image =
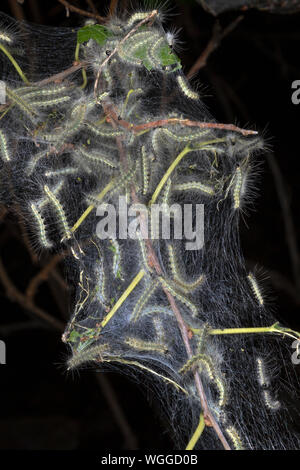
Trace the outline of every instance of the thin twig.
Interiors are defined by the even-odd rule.
[[[113,16],[115,13],[116,8],[117,6],[118,0],[111,0],[109,10],[109,17]]]
[[[15,301],[22,306],[24,310],[32,311],[36,316],[50,324],[56,329],[60,331],[64,331],[64,325],[63,323],[35,305],[34,303],[18,290],[11,280],[6,271],[1,258],[0,259],[0,280],[4,287],[5,288],[7,297],[11,299],[11,301]]]
[[[26,296],[28,300],[33,301],[35,295],[37,291],[39,285],[43,282],[47,280],[51,272],[60,261],[64,258],[65,254],[66,253],[59,253],[55,255],[54,255],[46,265],[40,270],[38,274],[31,279],[26,290]]]
[[[50,273],[50,277],[60,286],[62,290],[67,291],[69,290],[69,287],[67,283],[61,274],[57,269],[58,268],[54,268]]]
[[[23,21],[25,18],[23,7],[15,0],[9,0],[10,9],[14,17],[19,21]]]
[[[236,26],[244,19],[243,15],[239,16],[222,31],[220,24],[218,20],[214,24],[212,36],[208,43],[206,47],[189,71],[186,78],[190,78],[198,72],[202,68],[206,65],[208,57],[210,56],[212,52],[216,50],[219,46],[221,42],[227,35],[231,33]]]
[[[121,126],[126,129],[138,133],[144,130],[160,127],[168,125],[174,125],[178,124],[190,127],[209,128],[225,130],[233,131],[238,132],[245,136],[250,135],[256,135],[257,131],[252,130],[248,130],[240,128],[232,124],[228,124],[208,122],[190,121],[192,120],[186,119],[172,118],[159,120],[137,125],[130,123],[120,118],[119,112],[109,103],[108,105],[105,105],[108,110],[109,107],[109,119],[111,118]]]
[[[107,19],[106,18],[99,15],[100,14],[92,13],[86,11],[74,6],[67,1],[65,0],[58,0],[61,4],[65,6],[65,8],[70,10],[83,16],[97,19],[100,23],[106,22]]]
[[[179,124],[184,125],[190,127],[208,128],[215,129],[227,130],[229,131],[238,132],[245,136],[250,135],[256,135],[257,131],[252,130],[248,130],[240,128],[232,124],[217,123],[209,122],[205,122],[193,121],[186,119],[171,118],[169,119],[165,119],[147,123],[139,125],[132,125],[133,130],[136,132],[143,130],[157,127],[161,127],[165,125]]]
[[[98,15],[99,17],[99,14],[94,4],[93,0],[86,0],[87,3],[90,7],[94,14]]]
[[[48,287],[59,310],[63,319],[67,322],[69,321],[69,311],[70,299],[67,291],[63,295],[63,291],[58,288],[58,284],[55,280],[53,274],[55,272],[55,268],[50,274],[48,279],[47,282]]]

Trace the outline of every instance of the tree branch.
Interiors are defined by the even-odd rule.
[[[62,332],[64,329],[64,324],[60,321],[38,307],[29,299],[17,289],[9,277],[2,262],[2,260],[0,257],[0,280],[4,287],[5,288],[7,297],[12,301],[16,301],[25,310],[27,310],[33,313],[38,317],[51,325],[57,330]]]
[[[187,78],[190,78],[198,72],[202,68],[206,65],[208,57],[210,56],[212,52],[216,50],[219,46],[222,40],[234,30],[239,23],[243,20],[244,16],[239,16],[222,31],[220,24],[218,20],[214,24],[212,36],[206,47],[187,74]]]
[[[94,18],[98,20],[98,22],[102,23],[107,21],[107,18],[103,17],[98,14],[89,12],[81,9],[75,6],[74,6],[67,1],[65,0],[58,0],[61,4],[65,6],[66,9],[70,9],[69,10],[79,14],[80,15],[91,18]]]

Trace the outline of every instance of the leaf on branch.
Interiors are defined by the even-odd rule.
[[[177,64],[176,70],[181,68],[181,64],[180,60],[177,55],[172,52],[171,51],[170,47],[166,44],[160,49],[159,54],[161,60],[161,64],[164,66],[173,65],[173,64]]]
[[[159,51],[159,58],[161,66],[168,66],[172,65],[177,64],[176,70],[180,69],[181,67],[180,59],[172,52],[169,46],[166,43]],[[153,70],[154,66],[151,59],[148,54],[148,50],[149,48],[147,44],[145,44],[140,47],[134,52],[134,56],[136,59],[140,59],[143,64],[148,71]]]
[[[77,39],[78,43],[82,43],[86,42],[91,39],[95,40],[99,45],[103,45],[109,37],[113,36],[113,33],[103,25],[96,24],[94,25],[89,25],[85,26],[78,31],[77,34]]]

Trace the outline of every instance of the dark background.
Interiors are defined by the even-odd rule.
[[[245,17],[220,43],[218,48],[208,57],[207,64],[192,79],[193,85],[199,89],[206,104],[218,121],[253,127],[263,132],[270,151],[265,154],[262,174],[258,182],[260,191],[255,208],[241,224],[242,245],[249,269],[258,263],[268,280],[267,294],[276,317],[284,324],[300,331],[300,282],[299,257],[295,244],[299,231],[299,190],[300,129],[299,125],[300,107],[291,103],[291,83],[300,78],[299,50],[300,46],[300,13],[284,15],[277,13],[247,9],[222,13],[218,18],[221,27],[225,28],[241,14]],[[7,343],[7,365],[0,365],[0,449],[129,449],[142,448],[171,449],[172,445],[164,423],[159,420],[160,411],[156,399],[123,376],[112,374],[100,374],[90,370],[67,374],[64,364],[68,354],[58,332],[46,322],[40,322],[30,308],[24,309],[24,298],[20,299],[8,285],[4,286],[0,284],[0,338]],[[24,293],[29,282],[51,259],[49,255],[36,258],[28,247],[24,228],[16,218],[0,207],[0,238],[2,262],[11,280],[20,293]],[[181,28],[180,38],[183,42],[180,54],[185,72],[189,71],[211,38],[216,19],[193,0],[171,0],[169,4],[166,26],[174,25]],[[67,18],[65,7],[55,0],[26,0],[21,4],[15,0],[7,1],[1,0],[0,10],[19,19],[25,19],[34,23],[58,26],[78,26],[83,24],[83,17],[71,11]],[[63,280],[63,270],[59,263],[38,287],[34,303],[62,322],[66,323],[69,313],[69,299],[73,294]],[[93,0],[100,15],[106,15],[110,2]],[[72,0],[71,4],[91,12],[91,2],[83,0]],[[118,1],[123,8],[130,8],[130,2]],[[59,53],[59,43],[53,44],[54,53]]]

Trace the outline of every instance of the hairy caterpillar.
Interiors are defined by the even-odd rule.
[[[249,273],[248,278],[252,290],[257,300],[259,305],[262,307],[264,304],[264,299],[262,293],[254,276],[252,273]]]
[[[10,161],[9,151],[8,148],[8,144],[7,139],[3,131],[0,130],[0,150],[2,159],[6,161]]]
[[[63,208],[62,205],[58,199],[50,189],[47,185],[44,185],[44,190],[47,196],[54,206],[58,216],[61,227],[62,227],[63,233],[66,238],[70,238],[71,236],[70,228]]]
[[[46,228],[44,220],[35,204],[31,203],[31,209],[34,215],[39,228],[39,235],[42,246],[46,248],[51,248],[52,244],[47,238],[46,232]]]
[[[194,100],[198,100],[199,98],[199,94],[190,89],[187,83],[183,77],[179,75],[178,74],[177,81],[179,86],[182,91],[189,99]]]
[[[265,388],[269,386],[270,384],[270,382],[265,369],[265,365],[263,359],[261,358],[257,358],[257,367],[258,377],[258,381],[261,387]]]

